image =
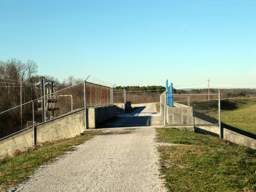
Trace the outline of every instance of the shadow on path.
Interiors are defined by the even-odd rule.
[[[128,113],[123,112],[120,114],[115,118],[110,120],[99,126],[99,128],[110,128],[127,127],[146,126],[150,126],[151,124],[151,116],[146,114],[142,116],[141,114],[145,108],[145,106],[140,106],[142,107],[138,107],[134,108],[132,112]]]

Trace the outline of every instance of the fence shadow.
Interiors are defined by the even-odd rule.
[[[204,134],[205,135],[209,135],[217,137],[220,136],[218,134],[208,131],[197,126],[195,126],[194,129],[196,133]]]
[[[249,137],[253,139],[256,139],[256,134],[251,133],[238,128],[225,123],[222,123],[222,127],[226,129],[230,130],[239,134]]]
[[[248,137],[254,139],[256,139],[256,134],[254,134],[250,132],[245,131],[237,127],[235,127],[231,125],[221,122],[221,127],[224,129],[226,129],[234,132]],[[199,112],[194,111],[194,117],[196,117],[203,120],[213,124],[218,124],[218,120],[214,118]],[[195,127],[195,131],[206,134],[215,135],[217,134],[209,132],[204,130],[199,127],[198,128],[198,123]]]
[[[218,120],[215,118],[209,116],[200,112],[194,111],[194,117],[196,117],[203,120],[213,124],[218,124]]]

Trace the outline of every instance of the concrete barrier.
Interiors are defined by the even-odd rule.
[[[84,109],[79,111],[71,114],[66,115],[62,117],[37,126],[37,142],[40,143],[49,142],[58,140],[62,139],[71,138],[76,136],[79,135],[84,132],[86,128],[85,127],[85,113]]]
[[[194,125],[193,116],[193,111],[192,107],[191,107],[184,105],[176,103],[174,103],[174,107],[167,107],[167,125],[183,125],[187,126],[189,125],[193,126]]]
[[[241,130],[238,132],[236,130],[232,130],[228,128],[223,127],[223,139],[230,142],[240,145],[248,147],[254,149],[256,149],[256,142],[255,135],[248,133],[245,132],[246,131],[241,131]],[[218,126],[198,126],[194,129],[198,132],[206,133],[208,134],[212,134],[218,136],[220,135],[220,130]],[[240,132],[244,132],[246,133],[239,133]]]
[[[59,117],[53,120],[43,123],[37,125],[36,128],[37,132],[36,139],[38,144],[46,142],[50,142],[58,140],[63,139],[74,137],[80,134],[85,131],[85,119],[84,110],[79,110]],[[22,130],[0,140],[0,159],[9,156],[13,156],[16,151],[25,151],[30,148],[34,146],[34,131],[32,127]]]
[[[0,140],[0,159],[2,159],[8,156],[13,156],[17,150],[22,151],[24,151],[33,146],[33,131],[30,127],[30,129],[24,130],[23,131],[4,139]]]
[[[166,96],[164,92],[160,97],[160,114],[162,118],[162,119],[166,126],[193,126],[194,124],[193,111],[192,107],[177,103],[174,103],[174,107],[170,107],[166,105]]]
[[[89,108],[87,111],[87,115],[85,115],[85,110],[81,109],[64,115],[57,118],[44,123],[38,124],[36,127],[36,139],[38,144],[48,142],[74,137],[83,133],[86,129],[86,127],[95,128],[101,123],[109,119],[114,117],[118,112],[118,107],[114,106],[110,106],[108,107],[103,107]],[[34,143],[34,131],[32,127],[25,129],[8,136],[4,138],[0,139],[0,160],[8,156],[13,156],[17,151],[22,152],[28,149],[33,147]],[[88,121],[85,120],[87,116]]]
[[[224,130],[223,137],[224,135],[224,140],[230,141],[230,142],[245,146],[253,149],[256,149],[256,139],[254,138],[248,137],[250,136],[243,135],[234,131],[224,128],[223,132]]]

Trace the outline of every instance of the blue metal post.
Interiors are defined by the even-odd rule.
[[[169,87],[168,79],[166,82],[166,104],[171,107],[173,107],[173,84],[171,83]]]
[[[169,84],[167,79],[166,82],[166,104],[169,105],[168,99],[169,97]]]

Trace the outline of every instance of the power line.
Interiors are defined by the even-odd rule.
[[[19,85],[21,83],[16,83],[4,82],[0,82],[0,84],[6,84],[15,85]]]
[[[7,86],[9,85],[5,86],[0,85],[0,88],[19,88],[20,86],[19,85]],[[26,86],[21,86],[24,87]]]
[[[15,82],[20,82],[18,80],[6,79],[0,79],[0,81],[4,81]]]

